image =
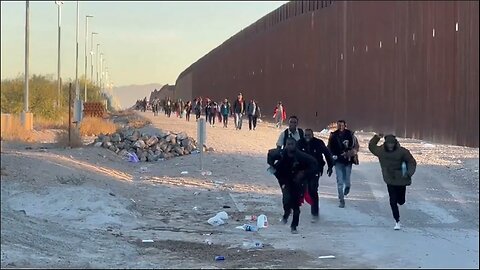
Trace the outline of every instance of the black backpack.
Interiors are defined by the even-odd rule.
[[[288,127],[284,132],[283,147],[285,147],[287,139],[289,134],[288,133]],[[304,133],[303,129],[298,128],[298,132],[299,132],[300,139],[303,139],[304,137]]]

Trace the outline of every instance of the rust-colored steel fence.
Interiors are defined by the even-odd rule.
[[[246,99],[255,98],[262,107],[264,114],[272,113],[277,101],[282,101],[289,115],[295,114],[300,117],[300,126],[322,129],[330,122],[339,119],[347,120],[349,127],[355,130],[368,130],[445,143],[478,147],[479,143],[479,1],[291,1],[267,15],[229,39],[193,64],[178,76],[174,96],[185,99],[200,96],[221,100],[225,98],[234,99],[240,91]]]

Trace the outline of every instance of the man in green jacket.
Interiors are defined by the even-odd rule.
[[[405,202],[406,186],[411,185],[411,178],[415,172],[416,168],[416,161],[409,151],[401,146],[393,134],[385,136],[383,145],[379,146],[377,145],[383,135],[384,134],[377,134],[369,141],[369,149],[374,155],[378,157],[382,171],[383,178],[387,186],[390,200],[390,204],[394,218],[396,222],[394,229],[396,230],[400,230],[400,218],[398,205],[403,205]]]

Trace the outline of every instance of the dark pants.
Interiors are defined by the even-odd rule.
[[[196,114],[196,120],[197,120],[201,117],[201,113],[199,112],[194,113]]]
[[[300,205],[299,201],[302,194],[302,186],[298,185],[289,185],[282,189],[283,199],[282,197],[284,212],[283,218],[287,220],[289,216],[292,209],[293,211],[293,217],[291,227],[296,229],[299,223],[300,209]]]
[[[401,186],[387,185],[390,200],[390,204],[392,211],[394,219],[398,222],[400,221],[400,217],[399,212],[398,205],[402,205],[405,203],[406,187],[407,186]]]
[[[248,116],[249,120],[249,129],[252,130],[252,123],[253,125],[253,129],[255,129],[257,124],[257,116],[251,115]]]
[[[227,127],[228,123],[228,115],[223,115],[223,123],[224,127]]]
[[[215,123],[215,114],[210,113],[208,116],[208,120],[210,125],[214,125]]]
[[[318,191],[320,174],[317,174],[314,176],[309,180],[307,185],[309,194],[312,199],[311,212],[312,215],[317,217],[319,214],[319,200]]]
[[[186,121],[190,121],[190,112],[187,111],[185,117],[186,115]]]

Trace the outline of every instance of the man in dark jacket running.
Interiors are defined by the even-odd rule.
[[[394,227],[395,230],[400,230],[400,218],[398,205],[402,205],[405,203],[406,187],[407,186],[411,185],[411,178],[415,172],[416,168],[416,161],[409,151],[401,146],[394,135],[388,135],[384,137],[384,144],[380,146],[376,146],[384,134],[374,135],[374,136],[369,143],[369,149],[374,155],[378,157],[380,164],[384,181],[387,185],[392,212],[396,223]]]
[[[305,133],[303,138],[298,141],[297,146],[300,150],[312,156],[316,159],[318,166],[313,177],[308,180],[307,186],[309,194],[313,202],[311,206],[311,213],[313,217],[312,222],[318,221],[319,211],[319,199],[318,195],[319,179],[323,174],[325,163],[323,156],[326,160],[328,165],[327,171],[327,175],[330,177],[332,173],[333,161],[330,152],[323,141],[323,140],[314,137],[313,130],[311,129],[305,129]]]
[[[329,139],[328,143],[328,147],[332,155],[334,162],[335,170],[336,174],[337,184],[338,197],[340,202],[339,207],[344,209],[345,203],[344,196],[349,195],[351,183],[350,179],[353,161],[353,158],[349,157],[349,152],[353,150],[354,144],[354,139],[353,134],[350,130],[346,129],[346,122],[343,120],[338,120],[337,123],[337,130],[331,133]]]
[[[296,140],[292,138],[288,138],[284,149],[270,149],[267,156],[267,162],[273,169],[275,175],[282,190],[284,214],[281,221],[286,224],[292,209],[293,211],[293,219],[291,225],[291,232],[295,234],[298,233],[297,228],[299,223],[300,209],[300,199],[302,199],[305,188],[305,184],[315,173],[318,167],[316,160],[311,156],[297,149],[296,144]]]

